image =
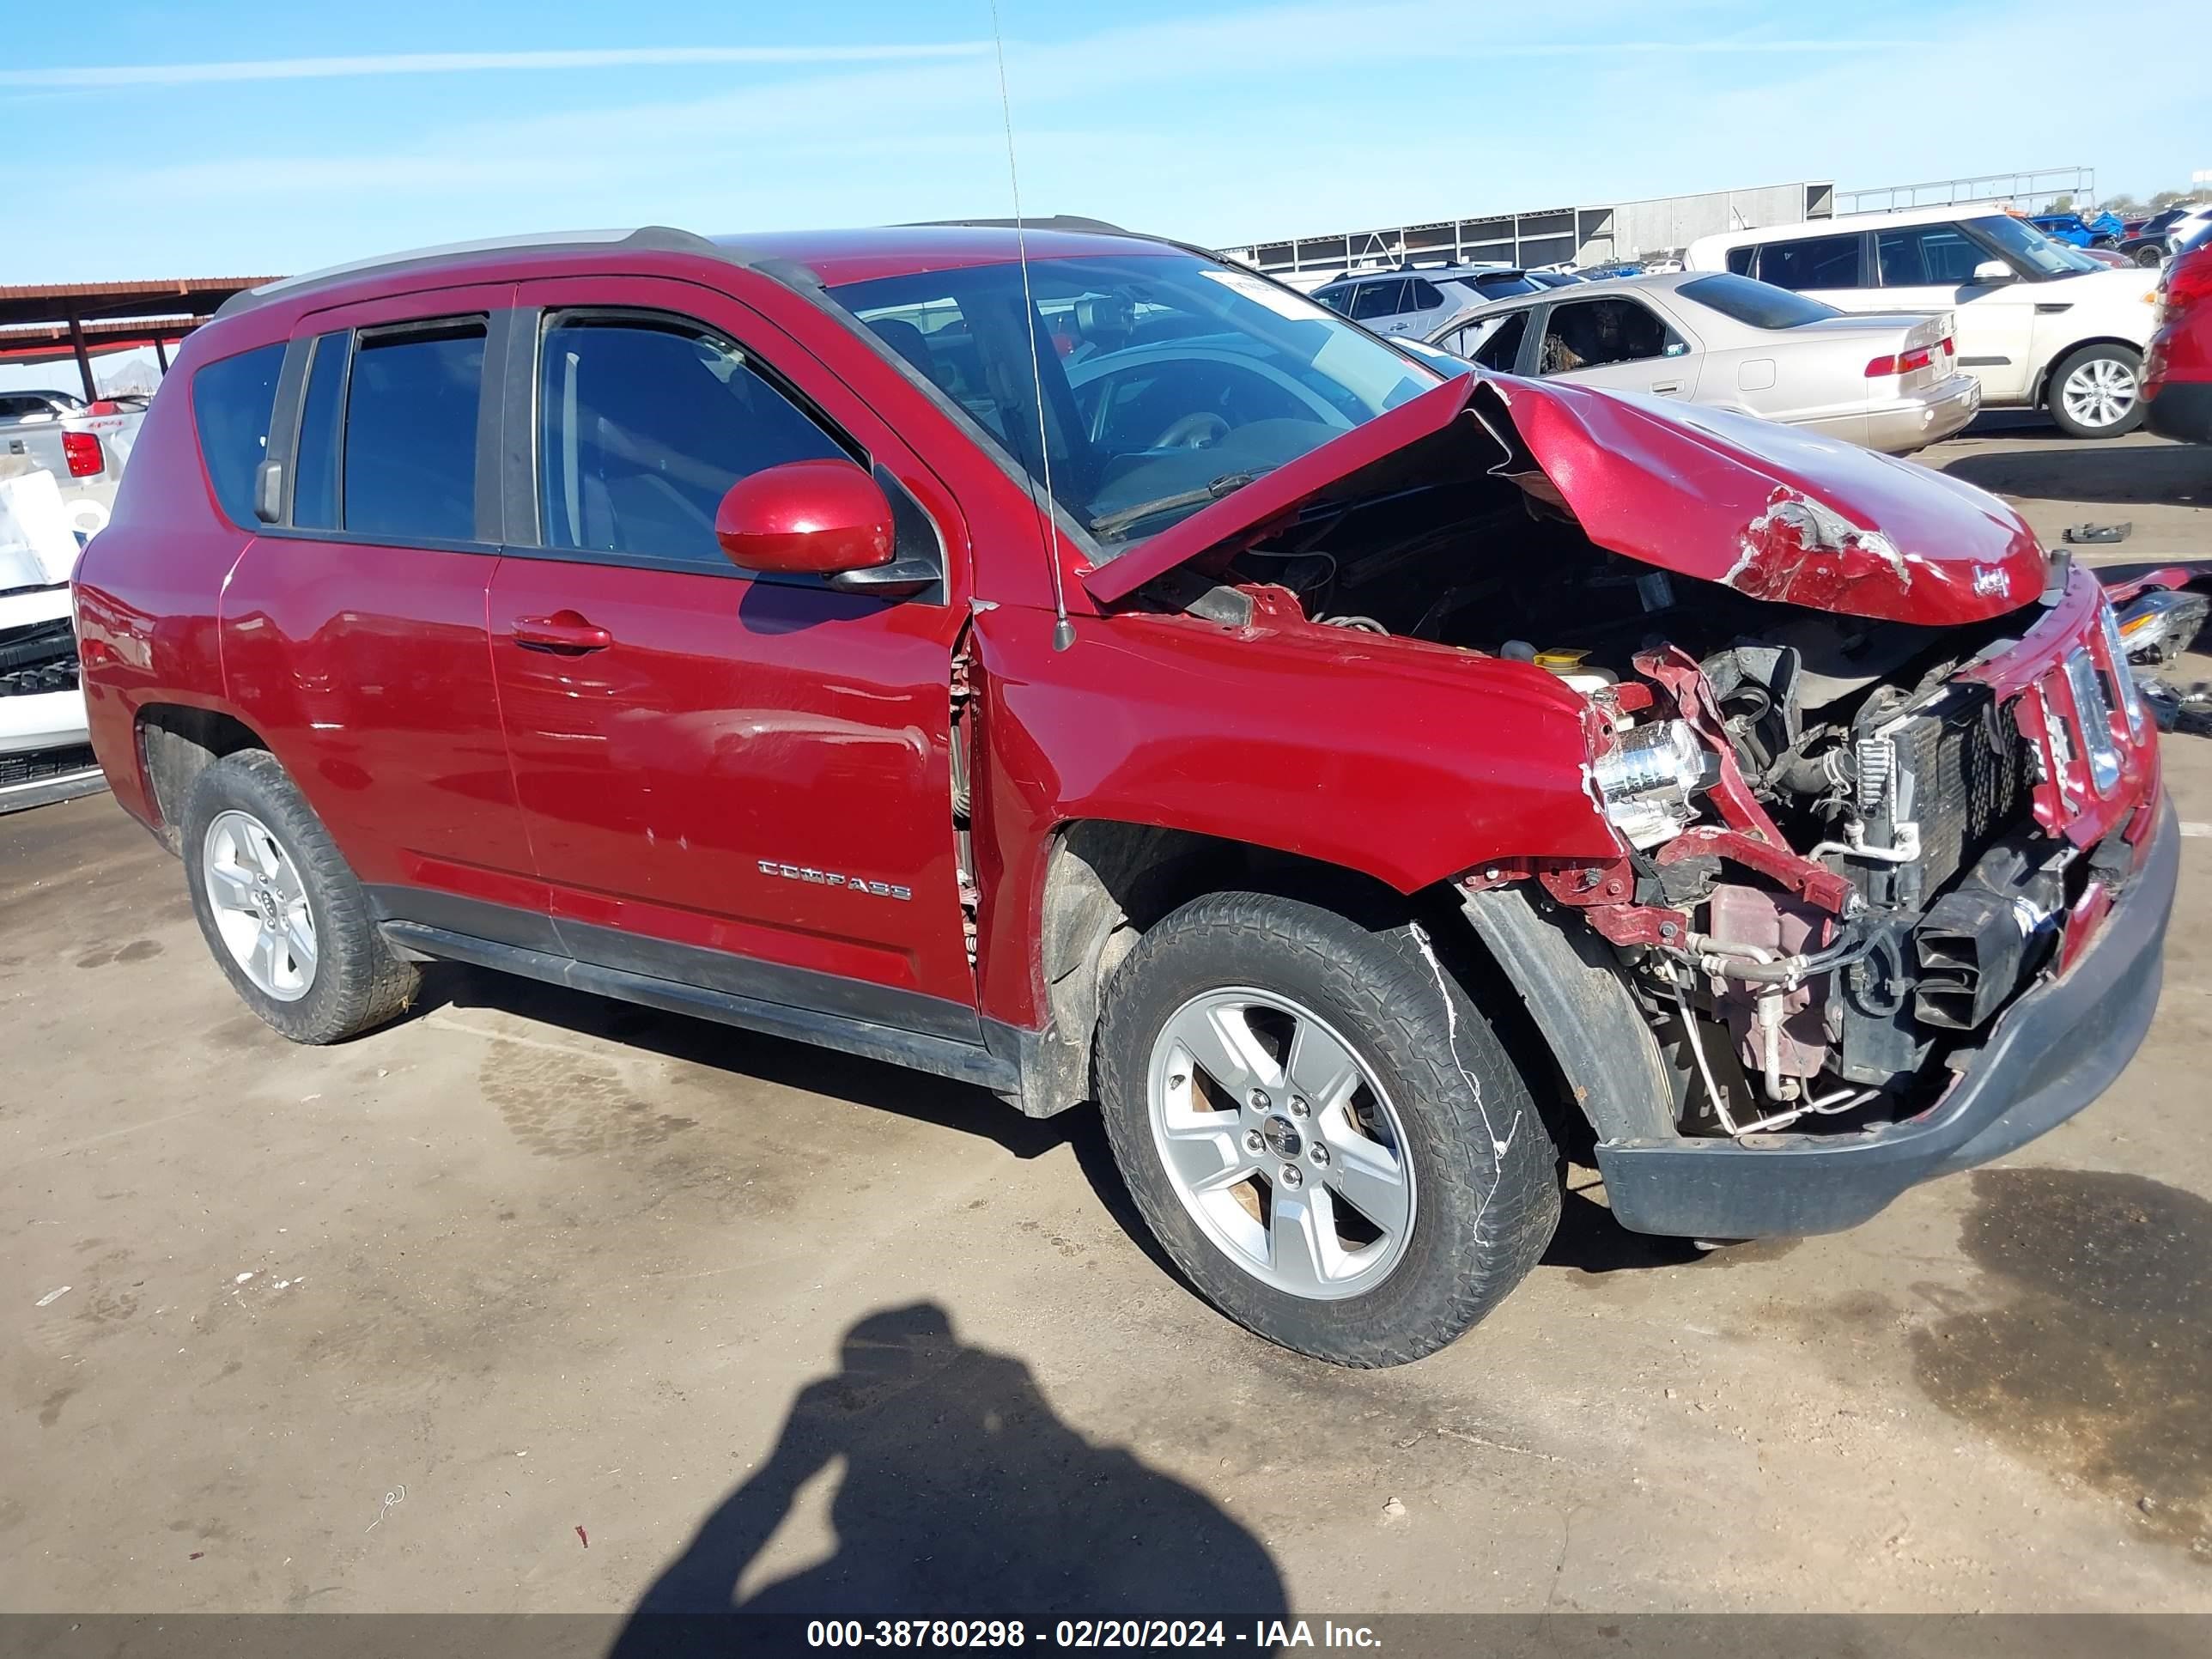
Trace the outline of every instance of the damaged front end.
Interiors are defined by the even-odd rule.
[[[2173,874],[2155,741],[2112,613],[2094,577],[2045,554],[2004,504],[1937,473],[1764,422],[1544,385],[1474,378],[1440,389],[1426,426],[1334,477],[1273,483],[1276,503],[1194,561],[1222,587],[1261,596],[1269,614],[1480,652],[1553,677],[1585,700],[1589,796],[1620,841],[1613,859],[1498,858],[1462,878],[1477,925],[1517,976],[1599,1133],[1598,1158],[1617,1216],[1639,1230],[1730,1237],[1851,1225],[1917,1178],[1998,1153],[2086,1104],[2115,1074],[2149,1022]],[[1544,945],[1514,942],[1489,896],[1516,903],[1579,953],[1543,969]],[[1569,1050],[1629,1042],[1653,1051],[1644,1071],[1600,1057],[1578,1077]],[[1604,1101],[1607,1090],[1666,1093],[1665,1103]]]

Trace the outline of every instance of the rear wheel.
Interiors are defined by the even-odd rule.
[[[2142,356],[2131,348],[2111,343],[2083,346],[2069,354],[2053,369],[2045,398],[2049,412],[2064,433],[2075,438],[2104,438],[2121,435],[2139,427],[2144,416],[2141,388]]]
[[[2159,245],[2146,245],[2136,248],[2133,256],[2136,264],[2140,267],[2157,268],[2165,262],[2165,248]]]
[[[419,983],[417,969],[396,957],[375,929],[365,893],[319,822],[275,757],[258,750],[240,751],[212,763],[196,779],[184,814],[183,851],[194,912],[216,960],[247,1005],[272,1028],[295,1042],[328,1044],[371,1029],[404,1011]]]
[[[1528,1087],[1490,1026],[1413,926],[1372,929],[1310,903],[1257,894],[1219,894],[1193,901],[1152,928],[1116,974],[1098,1038],[1099,1095],[1110,1143],[1140,1212],[1172,1259],[1209,1299],[1256,1334],[1307,1355],[1361,1367],[1405,1363],[1442,1347],[1480,1319],[1535,1265],[1558,1220],[1557,1153]]]

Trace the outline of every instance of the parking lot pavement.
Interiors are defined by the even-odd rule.
[[[1271,1349],[1227,1324],[1179,1285],[1139,1242],[1095,1127],[1082,1115],[1036,1125],[977,1091],[807,1048],[462,970],[438,970],[412,1018],[343,1048],[291,1048],[242,1009],[205,956],[173,862],[101,797],[0,820],[0,1001],[9,1044],[0,1119],[0,1599],[10,1610],[627,1610],[645,1596],[752,1595],[785,1580],[860,1607],[896,1572],[909,1610],[987,1616],[1047,1594],[1079,1607],[1133,1580],[1213,1610],[2050,1609],[2212,1610],[2212,837],[2189,839],[2160,1011],[2148,1045],[2103,1103],[1993,1168],[1919,1189],[1854,1233],[1710,1254],[1626,1235],[1579,1189],[1544,1267],[1488,1322],[1449,1350],[1403,1370],[1345,1373]],[[2169,779],[2185,820],[2212,824],[2212,743],[2168,738]],[[2070,447],[2039,438],[2032,464],[1954,443],[1930,460],[2074,468]],[[2142,557],[2148,510],[2072,500],[2052,512],[2134,517]],[[2100,465],[2175,466],[2124,445],[2095,447]]]
[[[2021,511],[2046,545],[2061,545],[2065,529],[2086,523],[2131,525],[2127,538],[2116,544],[2085,544],[2072,549],[2078,559],[2092,565],[2212,557],[2212,447],[2177,444],[2141,431],[2117,440],[2080,441],[2065,438],[2053,426],[2014,414],[1982,416],[1967,433],[1919,453],[1911,459],[2003,496]]]

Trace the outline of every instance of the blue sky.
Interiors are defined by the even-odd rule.
[[[662,222],[707,232],[1006,213],[1009,198],[988,0],[588,6],[565,0],[390,0],[311,15],[306,9],[106,0],[94,7],[13,6],[0,70],[9,184],[0,206],[0,282],[290,271],[392,248],[525,229]],[[2212,99],[2197,74],[2135,73],[2131,66],[2202,39],[2197,0],[1866,0],[1849,7],[1708,0],[1580,0],[1564,7],[1459,0],[1081,5],[1000,0],[1026,208],[1081,212],[1214,245],[1490,210],[1827,177],[1847,187],[2024,167],[2091,164],[2106,188],[2149,193],[2212,164]]]

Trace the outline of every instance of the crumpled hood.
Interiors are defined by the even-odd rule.
[[[1085,574],[1085,588],[1103,602],[1118,599],[1186,560],[1245,545],[1298,512],[1477,466],[1568,511],[1595,544],[1676,574],[1722,583],[1755,599],[1926,625],[1954,625],[1996,617],[2035,599],[2047,583],[2047,561],[2027,524],[1996,496],[1917,465],[1755,418],[1643,398],[1476,372],[1454,379],[1256,480]]]

